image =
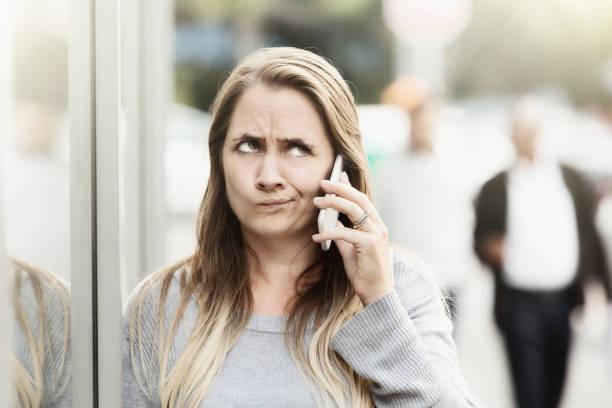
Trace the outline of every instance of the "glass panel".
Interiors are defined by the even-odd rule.
[[[37,1],[25,0],[15,3],[12,54],[7,60],[13,65],[13,96],[9,101],[12,126],[6,134],[0,161],[3,166],[3,204],[5,215],[6,246],[13,280],[12,294],[15,322],[12,339],[15,361],[12,375],[16,386],[16,394],[23,407],[71,406],[70,316],[70,236],[68,118],[67,110],[68,94],[67,56],[68,26],[68,0]]]

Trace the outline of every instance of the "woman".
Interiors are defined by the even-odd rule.
[[[260,49],[242,61],[225,82],[213,105],[209,144],[211,172],[198,217],[197,246],[193,256],[151,275],[134,291],[125,314],[124,367],[124,406],[129,407],[300,407],[327,406],[462,407],[471,404],[457,365],[450,323],[446,317],[439,292],[414,261],[397,250],[390,261],[386,230],[371,202],[367,162],[362,146],[353,96],[341,76],[328,62],[310,52],[292,48]],[[316,222],[319,209],[332,207],[342,212],[337,228],[317,235]],[[336,154],[343,156],[345,170],[339,183],[327,182]],[[329,251],[322,251],[320,243],[329,239],[335,243]],[[322,192],[336,194],[320,198]]]

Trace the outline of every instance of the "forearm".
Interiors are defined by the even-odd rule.
[[[332,346],[358,374],[372,381],[372,396],[377,407],[470,407],[467,397],[461,393],[462,378],[454,365],[448,361],[453,361],[452,350],[444,348],[433,350],[424,342],[418,328],[402,305],[398,294],[395,290],[370,305],[343,326],[333,339]]]

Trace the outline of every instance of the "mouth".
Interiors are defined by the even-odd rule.
[[[288,205],[294,200],[280,199],[275,199],[273,200],[268,200],[263,202],[257,203],[261,206],[267,208],[281,208]]]

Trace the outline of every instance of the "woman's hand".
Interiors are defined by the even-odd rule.
[[[335,229],[313,235],[313,240],[318,243],[328,240],[333,240],[337,246],[342,257],[346,273],[351,281],[356,292],[365,306],[375,301],[392,290],[393,285],[389,270],[388,247],[388,232],[377,211],[366,195],[351,186],[347,174],[343,171],[338,182],[331,182],[327,180],[322,180],[321,185],[324,192],[336,194],[336,197],[315,197],[314,204],[319,208],[333,208],[346,215],[353,224],[357,223],[364,215],[366,211],[368,215],[364,223],[353,228],[345,227],[339,220]]]

